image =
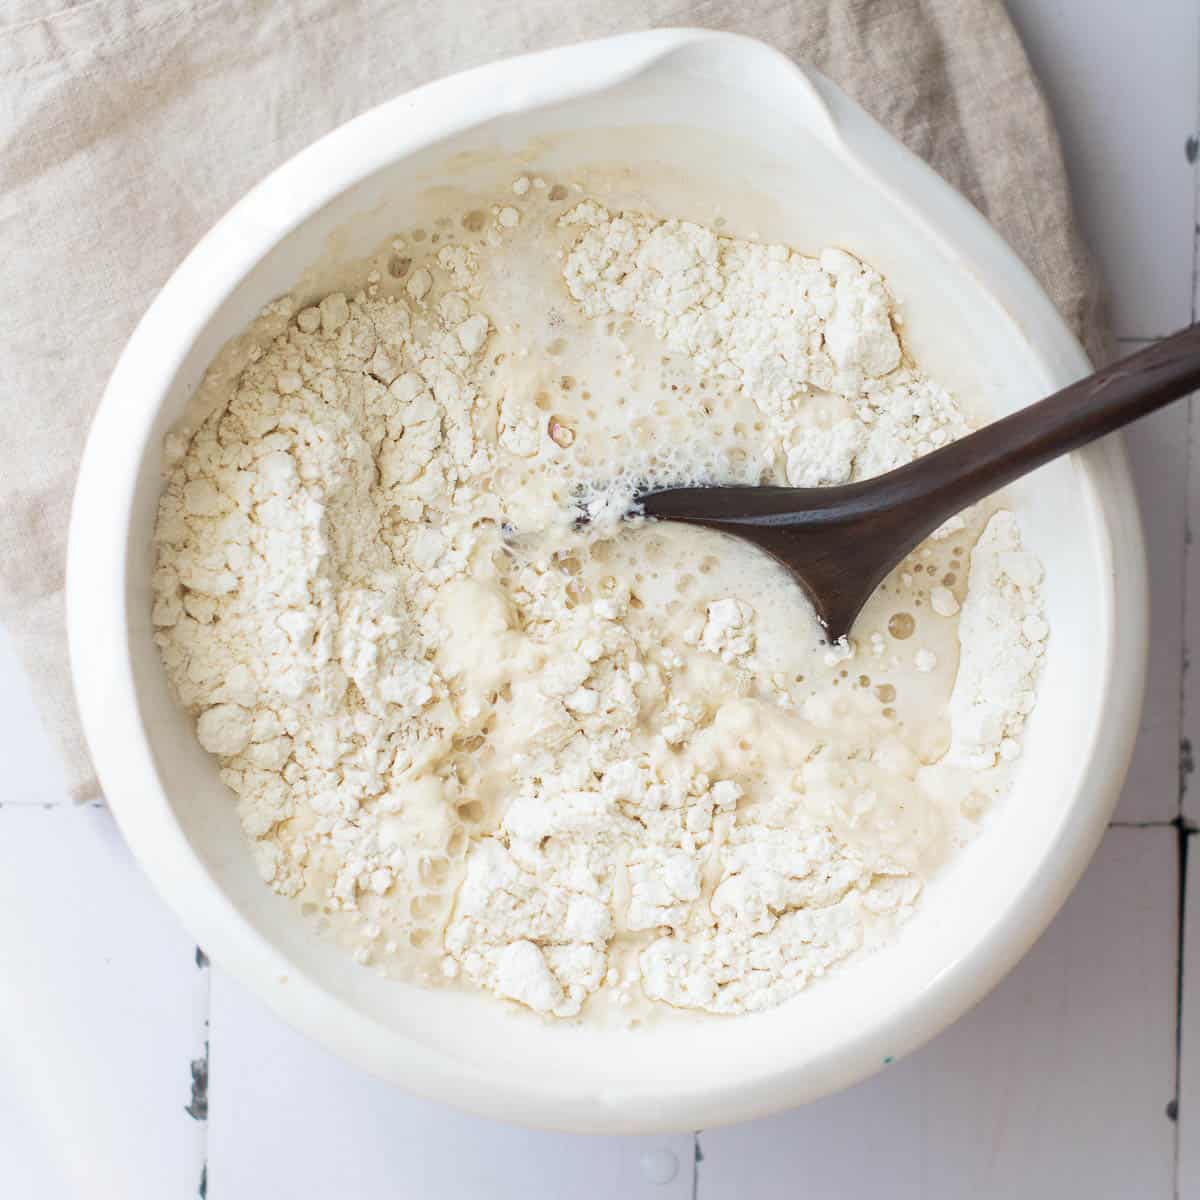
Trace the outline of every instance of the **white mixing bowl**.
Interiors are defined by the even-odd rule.
[[[626,168],[625,193],[671,214],[708,219],[720,203],[733,231],[812,249],[836,244],[858,252],[883,272],[905,309],[907,341],[933,375],[998,416],[1077,378],[1089,364],[1035,280],[973,209],[822,77],[748,39],[696,31],[659,31],[574,46],[473,70],[405,95],[350,122],[280,168],[239,203],[196,248],[160,293],[122,355],[91,431],[74,503],[68,574],[68,614],[74,674],[87,737],[109,804],[146,871],[200,944],[290,1023],[354,1062],[412,1091],[484,1114],[546,1127],[603,1132],[687,1129],[743,1119],[812,1099],[857,1080],[928,1039],[984,995],[1025,952],[1065,899],[1101,836],[1121,784],[1138,721],[1147,637],[1144,552],[1123,449],[1112,439],[1043,469],[1010,491],[1027,543],[1047,564],[1045,599],[1053,636],[1012,794],[928,889],[920,913],[893,946],[848,966],[785,1005],[760,1015],[670,1023],[655,1032],[554,1027],[479,995],[406,987],[355,966],[258,880],[228,792],[169,692],[149,625],[152,537],[163,441],[217,350],[334,245],[343,259],[360,256],[405,227],[432,183],[449,180],[469,186],[509,182],[526,162],[551,179],[597,163]]]

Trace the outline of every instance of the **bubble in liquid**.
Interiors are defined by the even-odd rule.
[[[915,620],[911,614],[906,612],[898,612],[889,619],[888,630],[891,635],[898,640],[904,640],[910,637],[915,629]]]
[[[574,429],[567,424],[562,417],[552,416],[548,423],[548,435],[555,444],[564,449],[568,448],[574,443],[576,436]]]

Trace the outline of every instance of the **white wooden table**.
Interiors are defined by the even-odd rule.
[[[1188,647],[1200,645],[1200,551],[1189,545],[1188,527],[1200,528],[1200,421],[1179,405],[1139,425],[1129,437],[1149,537],[1154,627],[1148,699],[1134,764],[1113,824],[1080,887],[1034,951],[978,1009],[917,1054],[857,1088],[807,1108],[738,1127],[665,1138],[589,1138],[533,1133],[468,1117],[404,1095],[349,1068],[282,1026],[228,976],[210,967],[143,879],[102,806],[70,806],[54,756],[34,714],[32,692],[6,640],[0,646],[0,1197],[251,1200],[260,1197],[645,1200],[924,1198],[1200,1198],[1200,870],[1183,870],[1193,822],[1200,824],[1200,790],[1186,786],[1200,712],[1200,678],[1185,669]],[[1060,123],[1084,227],[1114,289],[1116,327],[1126,349],[1168,333],[1196,316],[1198,174],[1185,149],[1200,129],[1200,3],[1196,0],[1012,0],[1012,8]]]

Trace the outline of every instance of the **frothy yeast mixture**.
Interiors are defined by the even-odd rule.
[[[891,933],[919,907],[923,884],[1008,784],[1047,636],[1039,595],[1041,569],[1003,508],[953,519],[886,579],[845,643],[828,646],[795,582],[759,550],[711,531],[624,518],[634,488],[696,481],[816,485],[866,477],[911,460],[969,428],[957,401],[905,356],[895,304],[878,273],[837,248],[812,256],[645,213],[609,211],[571,186],[522,175],[505,195],[396,236],[350,292],[272,305],[252,331],[236,371],[214,368],[204,384],[211,415],[168,439],[167,479],[157,522],[153,618],[166,672],[233,795],[262,878],[342,939],[361,965],[423,982],[479,988],[550,1017],[639,1020],[662,1006],[730,1015],[772,1007]]]

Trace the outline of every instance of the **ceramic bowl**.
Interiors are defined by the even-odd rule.
[[[558,179],[597,164],[613,168],[616,193],[682,217],[728,212],[731,231],[810,249],[840,244],[882,270],[904,310],[906,339],[928,371],[984,410],[1000,416],[1074,379],[1089,368],[1084,354],[1032,276],[974,209],[822,77],[752,40],[686,29],[636,34],[509,60],[434,83],[366,113],[305,150],[257,186],[201,242],[160,292],[121,356],[90,433],[72,514],[67,597],[73,669],[87,737],[109,803],[141,864],[200,945],[288,1022],[339,1054],[406,1089],[483,1114],[543,1127],[596,1132],[682,1130],[744,1119],[808,1101],[860,1079],[924,1042],[981,998],[1026,951],[1063,902],[1097,844],[1118,794],[1138,722],[1147,639],[1145,566],[1140,528],[1123,449],[1114,438],[1046,467],[1010,490],[1027,544],[1044,559],[1051,644],[1012,793],[927,890],[920,913],[892,946],[846,966],[790,1002],[757,1016],[670,1022],[650,1032],[552,1026],[478,994],[407,987],[355,966],[258,880],[230,798],[169,691],[149,625],[153,525],[164,442],[216,351],[333,247],[344,260],[370,251],[408,220],[438,182],[498,186],[526,165]]]

